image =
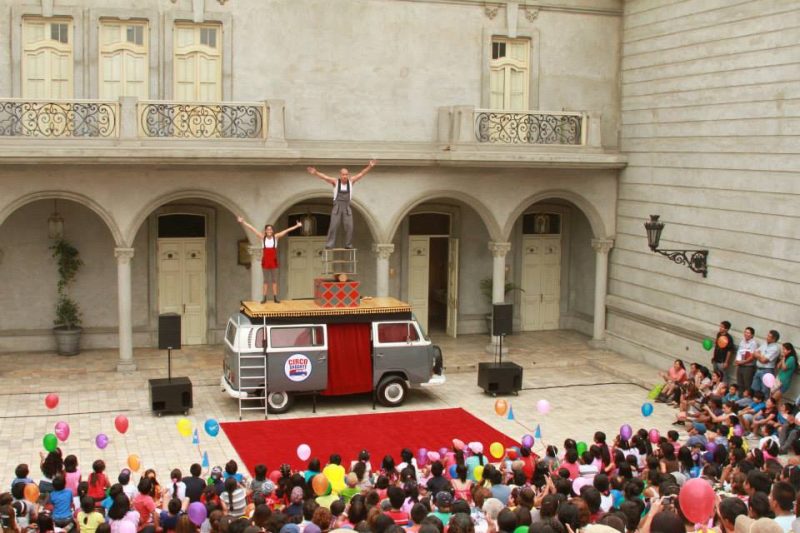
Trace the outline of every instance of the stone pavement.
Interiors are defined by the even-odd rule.
[[[122,374],[115,371],[118,356],[115,350],[91,350],[74,357],[60,357],[50,352],[0,355],[0,486],[7,486],[13,477],[13,469],[19,462],[29,463],[34,479],[39,477],[38,465],[43,436],[61,419],[71,426],[71,435],[61,449],[78,456],[82,472],[90,473],[92,460],[102,458],[113,480],[131,453],[140,455],[144,468],[154,467],[163,479],[174,466],[186,471],[191,463],[200,461],[200,451],[207,451],[212,465],[220,465],[237,456],[222,430],[216,438],[208,437],[201,428],[206,418],[215,418],[221,422],[238,420],[238,403],[219,390],[222,363],[221,346],[192,346],[173,352],[173,375],[189,375],[194,385],[194,408],[188,417],[200,431],[200,447],[178,434],[176,423],[182,416],[154,417],[150,411],[147,379],[166,376],[166,354],[154,349],[135,350],[136,372]],[[613,353],[589,348],[587,337],[569,330],[518,334],[507,338],[508,354],[503,358],[524,366],[523,390],[516,396],[506,397],[513,407],[515,421],[494,414],[494,399],[477,387],[477,362],[493,360],[492,354],[486,353],[487,335],[466,335],[455,339],[435,335],[444,353],[447,383],[441,387],[410,391],[407,402],[399,409],[410,410],[461,407],[517,440],[540,424],[544,443],[561,445],[567,436],[589,442],[595,430],[604,430],[611,438],[625,422],[635,427],[670,429],[675,411],[658,403],[652,416],[646,419],[639,413],[648,387],[655,383],[657,370]],[[372,413],[369,394],[351,397],[319,398],[316,416],[311,411],[311,399],[300,397],[290,413],[270,417],[283,418]],[[131,426],[124,436],[115,431],[113,421],[116,414],[126,414]],[[61,403],[52,411],[43,404],[46,393],[58,393]],[[536,401],[547,398],[553,409],[547,416],[536,412]],[[93,440],[99,432],[111,437],[106,450],[97,449]],[[261,419],[258,412],[247,412],[245,420]],[[267,467],[276,467],[283,460],[276,458]]]

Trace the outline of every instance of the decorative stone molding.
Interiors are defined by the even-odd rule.
[[[390,244],[373,243],[372,247],[372,251],[379,259],[388,260],[395,249],[395,245],[390,243]]]
[[[614,245],[614,240],[592,239],[590,244],[595,252],[603,254],[607,254]]]
[[[538,17],[540,10],[538,7],[524,6],[525,15],[526,19],[530,22],[534,22]]]
[[[485,16],[491,20],[493,20],[497,15],[499,10],[499,6],[488,5],[484,5],[484,10]]]
[[[492,252],[492,256],[496,258],[505,257],[511,248],[511,243],[507,242],[488,242],[488,249]]]
[[[228,0],[218,0],[218,3],[223,6],[227,3]]]
[[[117,262],[121,264],[125,264],[129,263],[134,255],[134,248],[114,248],[114,254],[117,259]]]

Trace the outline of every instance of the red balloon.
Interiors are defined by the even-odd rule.
[[[701,478],[694,478],[686,482],[681,488],[679,495],[679,501],[680,509],[689,521],[696,524],[704,524],[714,515],[714,490],[708,482]]]
[[[119,433],[124,434],[127,432],[129,426],[129,422],[126,416],[122,415],[118,415],[114,421],[115,427]]]
[[[48,409],[53,409],[57,407],[59,402],[59,397],[57,394],[51,393],[46,396],[45,400],[45,404]]]
[[[274,470],[269,474],[269,478],[273,483],[277,484],[281,477],[281,475],[280,471],[276,470]]]

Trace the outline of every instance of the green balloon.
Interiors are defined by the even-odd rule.
[[[583,453],[587,451],[588,447],[586,443],[582,441],[580,441],[579,443],[578,441],[576,448],[577,448],[577,452],[579,456],[583,454]]]
[[[708,338],[704,339],[702,344],[705,350],[710,350],[713,348],[714,344],[713,340],[712,340]]]
[[[48,452],[52,452],[56,450],[58,446],[58,441],[56,435],[52,434],[53,433],[49,433],[44,436],[43,441],[43,446]]]

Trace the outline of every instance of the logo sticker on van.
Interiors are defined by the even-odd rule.
[[[288,358],[285,364],[285,376],[292,381],[297,382],[306,380],[311,374],[312,367],[310,359],[304,355],[300,354],[294,354]]]

